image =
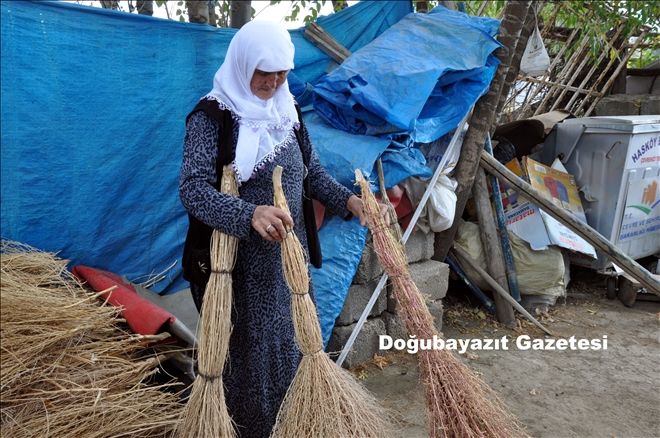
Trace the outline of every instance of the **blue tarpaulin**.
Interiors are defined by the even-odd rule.
[[[166,270],[165,278],[153,288],[165,294],[188,286],[181,278],[180,258],[188,220],[178,197],[178,174],[181,161],[185,116],[210,86],[234,31],[57,2],[2,1],[1,7],[1,124],[1,237],[17,240],[80,263],[119,273],[135,281]],[[332,127],[311,111],[304,116],[322,162],[341,183],[353,189],[353,169],[360,168],[373,179],[373,162],[382,154],[388,187],[411,175],[429,175],[422,156],[409,139],[405,145],[385,138],[345,132]],[[367,231],[356,222],[330,218],[320,231],[324,268],[312,271],[324,339],[328,339],[360,259]],[[370,42],[411,12],[411,2],[363,2],[319,20],[320,25],[357,56],[370,46]],[[296,48],[294,89],[309,96],[311,89],[336,63],[303,38],[303,30],[293,30],[292,37]],[[465,85],[461,71],[430,88],[452,98],[448,111],[461,117],[477,97],[464,98],[458,91]],[[384,62],[375,61],[370,67],[386,88],[396,87],[399,79],[385,68]],[[479,55],[491,45],[486,47],[470,44]],[[455,96],[442,91],[454,87]],[[398,112],[406,108],[396,105],[391,110]],[[408,42],[404,52],[417,43]]]
[[[410,14],[345,61],[342,65],[319,81],[315,88],[315,108],[333,127],[357,134],[382,135],[397,133],[409,133],[415,142],[428,143],[453,130],[479,96],[487,90],[497,67],[497,58],[492,54],[500,45],[494,38],[500,22],[489,18],[473,17],[438,6],[430,14]]]
[[[17,240],[48,251],[56,251],[74,264],[83,263],[126,275],[131,280],[143,279],[176,264],[155,287],[158,291],[175,291],[188,286],[181,278],[180,257],[188,220],[178,198],[178,176],[181,159],[185,116],[199,98],[211,89],[213,76],[235,31],[58,2],[2,1],[1,6],[1,120],[2,124],[1,225],[3,238]],[[364,2],[318,21],[350,50],[357,50],[411,10],[408,2]],[[334,62],[304,38],[301,29],[291,32],[296,48],[296,74],[305,82],[315,82]]]

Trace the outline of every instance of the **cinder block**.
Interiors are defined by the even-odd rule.
[[[403,322],[399,316],[395,314],[385,310],[381,316],[384,322],[386,329],[386,333],[390,336],[395,339],[408,339],[408,333]]]
[[[434,233],[425,233],[421,230],[417,230],[410,234],[405,246],[407,258],[409,264],[430,259],[433,255],[434,237]]]
[[[388,335],[395,339],[399,338],[404,339],[408,339],[408,333],[402,320],[397,313],[395,314],[385,310],[381,316],[385,324],[386,332]],[[443,317],[443,307],[442,300],[435,300],[433,301],[427,301],[426,303],[431,314],[434,320],[434,324],[439,333],[442,331]]]
[[[641,103],[639,96],[620,94],[614,95],[608,96],[600,100],[596,106],[594,111],[595,115],[600,116],[633,115],[640,115]]]
[[[372,359],[374,354],[378,352],[379,336],[385,334],[385,325],[381,318],[373,318],[367,320],[355,341],[343,364],[344,367],[350,368]],[[328,345],[327,350],[332,358],[337,358],[343,347],[353,331],[355,324],[349,326],[335,327]]]
[[[655,115],[660,114],[660,96],[656,95],[647,95],[642,97],[640,113],[642,115]]]
[[[362,256],[355,275],[353,279],[353,284],[365,284],[375,279],[379,279],[383,272],[383,270],[373,249],[373,242],[370,234],[365,245]]]
[[[431,301],[426,303],[428,307],[430,312],[434,319],[434,324],[439,333],[442,331],[443,321],[443,313],[444,311],[442,301],[441,299]]]
[[[421,293],[425,296],[427,300],[435,300],[442,299],[446,295],[448,284],[449,268],[447,264],[433,260],[427,260],[422,262],[416,263],[409,265],[409,269],[413,280]],[[393,286],[390,282],[388,286],[388,293],[387,310],[392,313],[396,313],[397,306],[393,294]]]
[[[357,322],[368,302],[379,281],[375,280],[363,285],[359,284],[354,284],[350,286],[343,308],[336,321],[336,325],[343,326],[349,325]],[[387,307],[387,294],[386,290],[382,290],[369,315],[371,317],[379,316]]]

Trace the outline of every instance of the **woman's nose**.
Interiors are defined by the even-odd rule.
[[[267,80],[268,85],[270,85],[274,87],[276,86],[278,79],[278,75],[277,73],[273,73],[273,74],[268,75]]]

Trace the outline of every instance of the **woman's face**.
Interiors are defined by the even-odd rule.
[[[256,69],[250,82],[250,89],[254,95],[263,100],[267,100],[273,97],[276,91],[285,81],[287,77],[288,71],[270,72],[266,72]]]

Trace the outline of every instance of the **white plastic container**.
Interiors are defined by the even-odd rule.
[[[555,157],[560,158],[566,168],[575,178],[589,225],[595,229],[634,260],[660,253],[660,115],[646,116],[591,117],[566,120],[557,125],[554,135],[554,149],[551,138],[543,154],[543,162],[551,161]],[[597,260],[575,258],[574,263],[600,270],[613,266],[600,253]]]

